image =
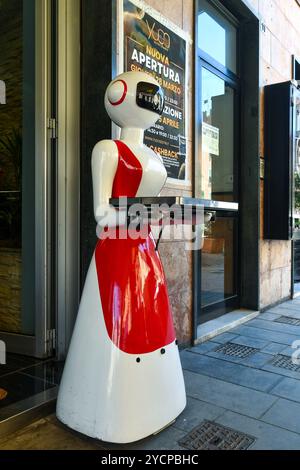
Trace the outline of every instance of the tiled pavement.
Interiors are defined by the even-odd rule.
[[[57,422],[54,416],[40,421],[3,441],[0,449],[17,448],[75,448],[138,449],[156,450],[163,449],[180,449],[178,441],[196,426],[206,419],[245,433],[257,438],[250,449],[300,449],[300,371],[281,368],[271,363],[278,354],[290,358],[295,349],[291,347],[294,341],[300,341],[300,327],[278,321],[282,317],[300,319],[300,299],[294,299],[272,309],[249,322],[196,347],[185,350],[181,354],[188,398],[188,404],[186,409],[174,424],[159,434],[134,444],[123,446],[115,446],[87,439],[76,433],[71,432]],[[248,357],[243,358],[235,357],[215,350],[228,343],[247,346],[254,349]]]

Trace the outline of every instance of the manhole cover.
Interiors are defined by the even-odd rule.
[[[277,367],[289,370],[296,372],[300,372],[300,365],[294,364],[290,356],[287,356],[279,354],[274,356],[270,362],[270,364],[276,367]]]
[[[214,350],[216,352],[223,353],[223,354],[237,357],[242,358],[246,358],[255,353],[259,350],[258,349],[242,345],[229,342],[219,346]]]
[[[190,450],[246,450],[257,440],[251,436],[235,430],[210,421],[204,420],[199,426],[195,428],[181,440],[178,442],[180,446],[184,447]]]
[[[273,321],[280,323],[289,324],[289,325],[300,326],[300,319],[294,318],[292,317],[282,316]]]

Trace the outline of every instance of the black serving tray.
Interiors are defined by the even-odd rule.
[[[129,207],[135,204],[143,205],[147,210],[151,210],[151,206],[159,206],[165,204],[169,206],[177,205],[182,207],[182,209],[188,209],[194,212],[199,210],[210,211],[238,212],[238,203],[227,202],[223,201],[217,201],[180,196],[163,196],[161,197],[151,197],[119,198],[110,198],[110,204],[119,209],[122,208]]]

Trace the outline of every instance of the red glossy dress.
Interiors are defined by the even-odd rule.
[[[155,248],[155,244],[150,228],[137,239],[130,238],[130,234],[125,227],[119,227],[116,232],[117,238],[109,238],[109,229],[105,234],[105,238],[99,240],[95,251],[96,266],[103,313],[107,332],[111,340],[118,348],[127,353],[134,354],[150,353],[171,343],[175,340],[175,336],[165,277],[159,254]],[[114,180],[112,194],[113,198],[124,196],[135,197],[142,178],[142,167],[139,161],[125,143],[121,141],[115,141],[118,148],[118,166]]]

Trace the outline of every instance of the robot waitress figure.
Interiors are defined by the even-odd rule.
[[[154,78],[142,72],[129,72],[121,75],[111,82],[105,93],[105,107],[112,121],[121,127],[121,140],[104,140],[95,145],[92,155],[94,214],[101,233],[88,271],[72,338],[60,386],[57,404],[57,417],[69,427],[91,437],[115,443],[129,443],[143,438],[157,432],[172,422],[182,412],[186,405],[185,388],[163,267],[149,226],[145,233],[136,239],[131,238],[127,226],[127,212],[119,211],[109,204],[110,198],[129,197],[153,197],[158,195],[164,186],[167,175],[161,157],[143,144],[144,130],[154,125],[163,111],[164,102],[162,89]]]

